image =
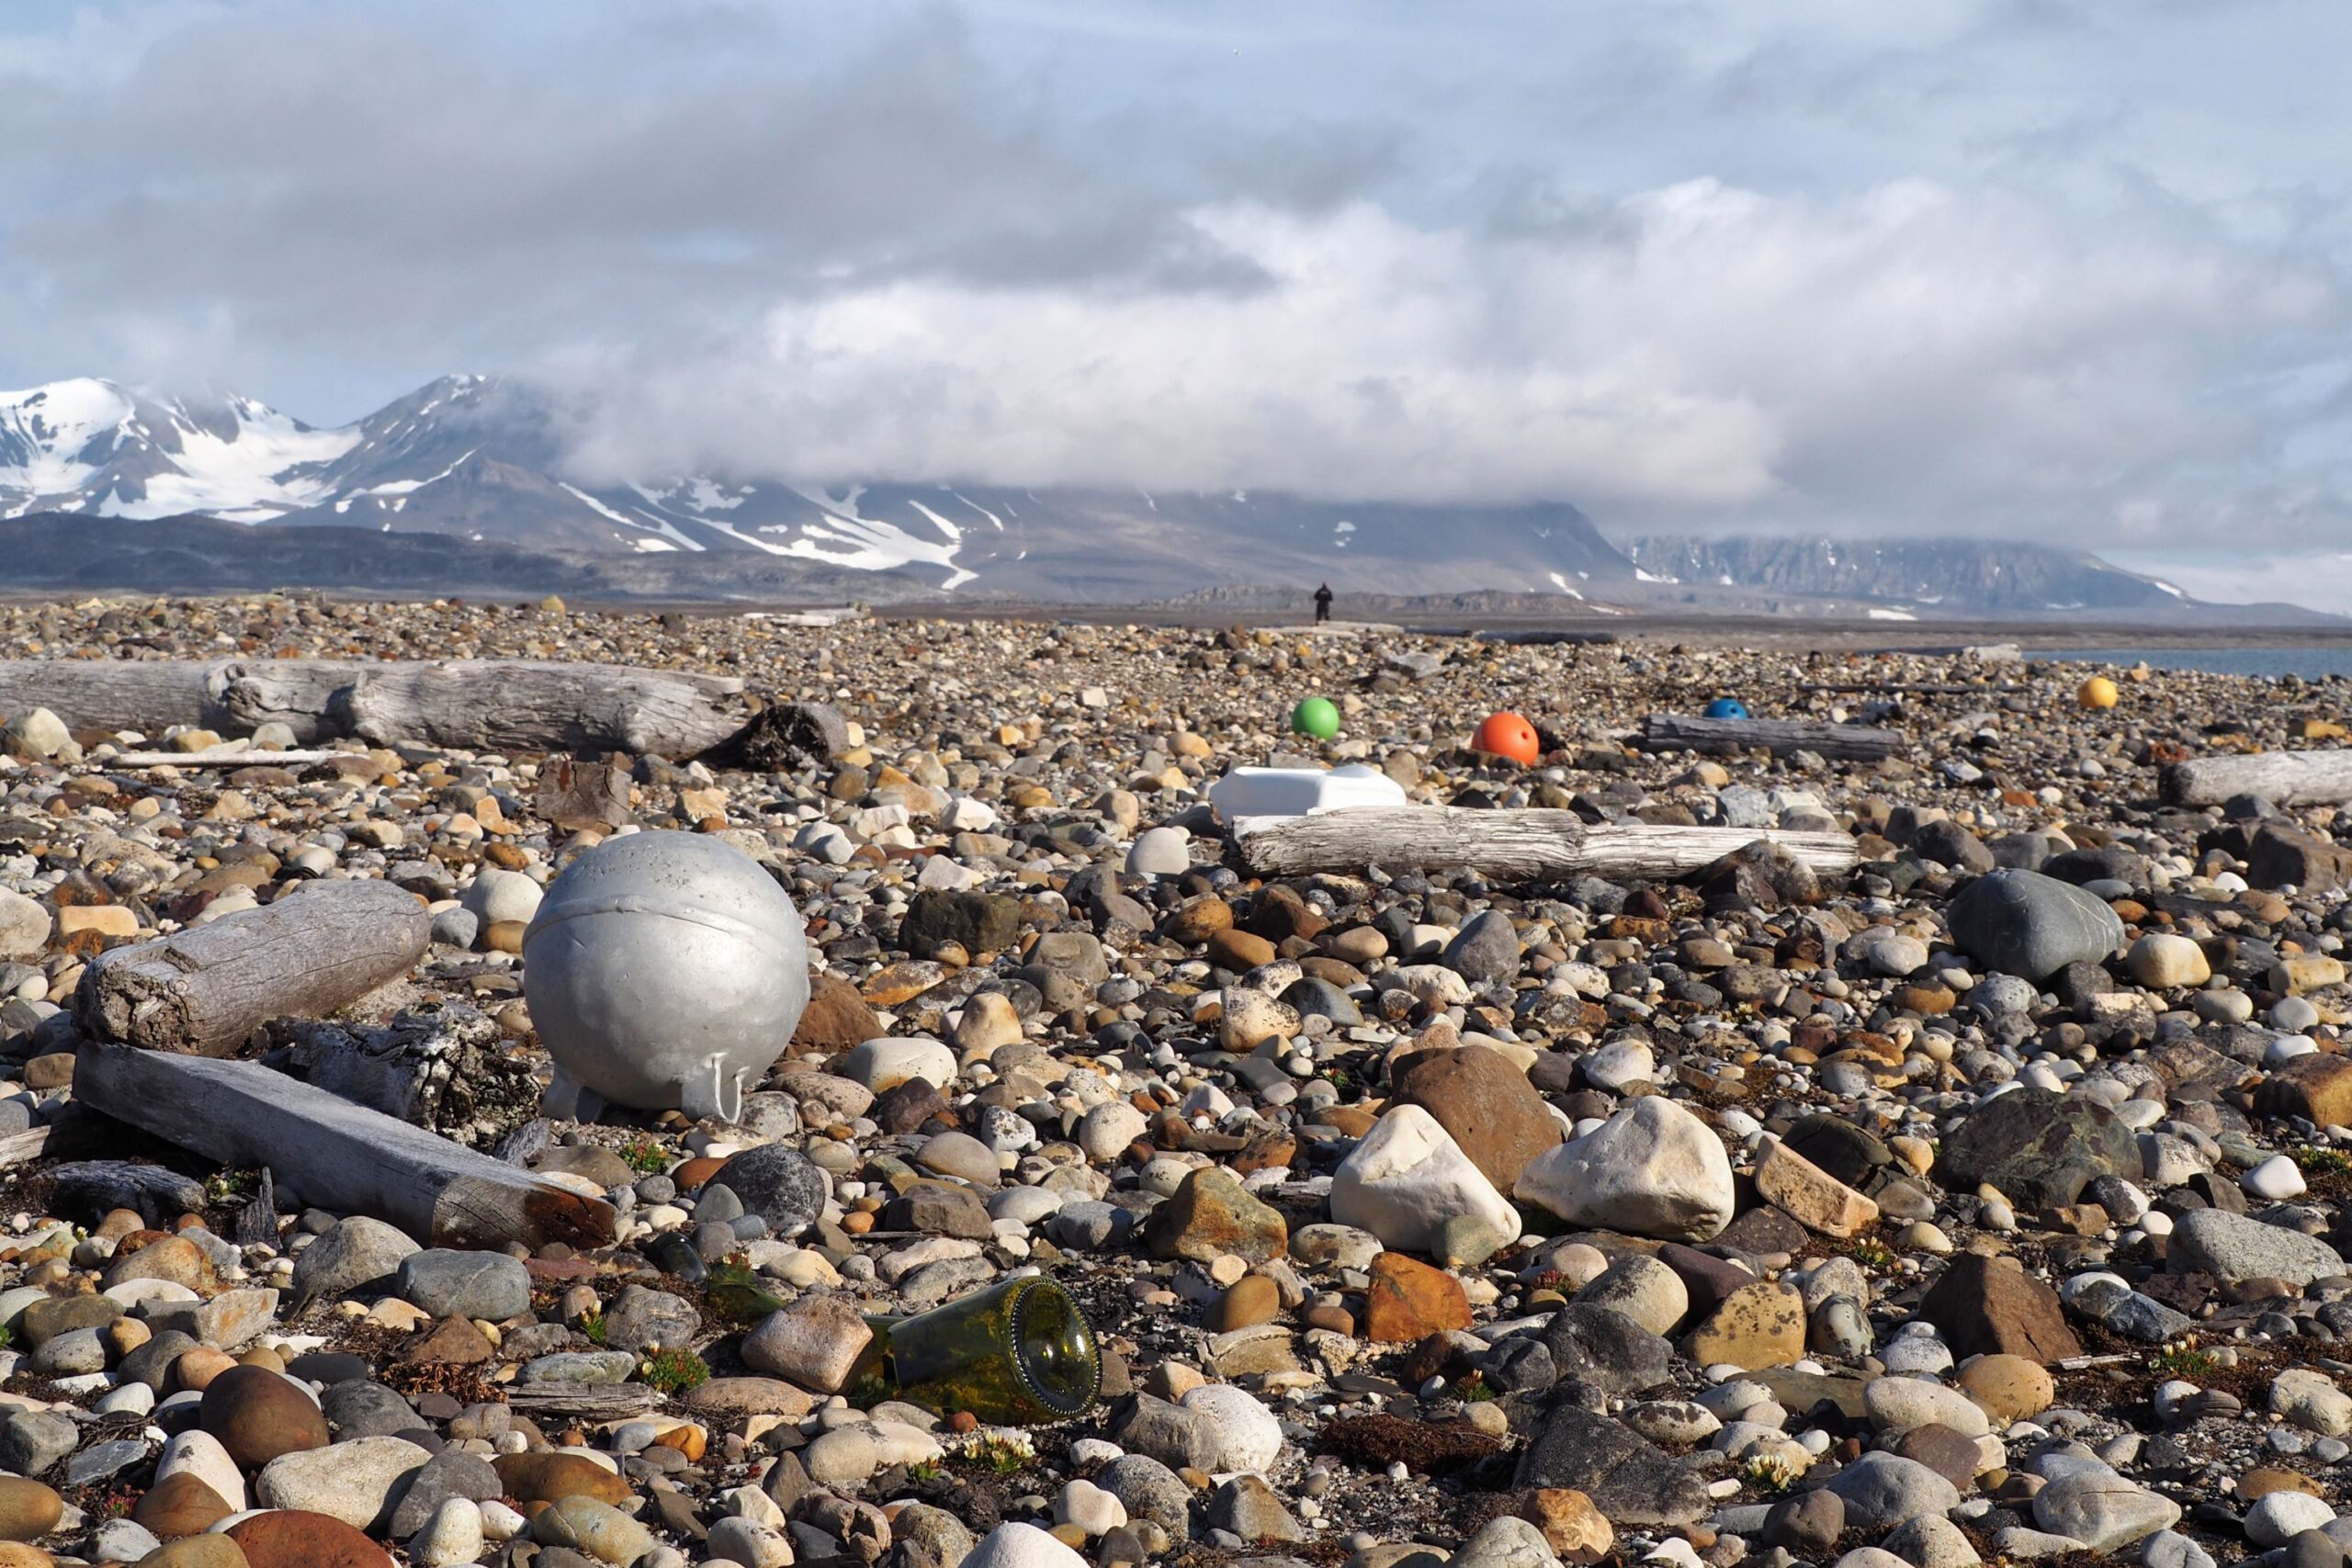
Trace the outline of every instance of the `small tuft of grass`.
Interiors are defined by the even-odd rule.
[[[1788,1492],[1803,1473],[1788,1461],[1777,1455],[1758,1455],[1749,1459],[1743,1464],[1740,1474],[1743,1487],[1769,1495],[1778,1495]]]
[[[577,1325],[580,1333],[593,1343],[601,1346],[606,1344],[608,1329],[602,1312],[592,1312],[583,1315]]]
[[[2214,1357],[2196,1348],[2195,1339],[2191,1338],[2174,1344],[2167,1344],[2160,1353],[2151,1359],[2148,1364],[2152,1371],[2189,1380],[2209,1377],[2220,1369],[2220,1364]]]
[[[1863,1235],[1849,1242],[1844,1249],[1845,1255],[1865,1269],[1882,1270],[1893,1268],[1898,1260],[1897,1253],[1875,1237]]]
[[[1465,1402],[1490,1402],[1498,1397],[1497,1392],[1486,1382],[1482,1373],[1473,1372],[1457,1381],[1455,1387],[1458,1396]]]
[[[927,1485],[942,1480],[945,1474],[943,1467],[935,1461],[922,1461],[908,1466],[906,1473],[910,1483],[917,1485]]]
[[[662,1145],[650,1137],[640,1136],[631,1140],[617,1151],[620,1158],[633,1170],[641,1175],[659,1175],[668,1168],[668,1156]]]
[[[2336,1175],[2352,1172],[2352,1154],[2331,1147],[2301,1146],[2289,1151],[2290,1159],[2304,1175],[2321,1174]]]
[[[976,1436],[967,1451],[973,1461],[1001,1475],[1019,1473],[1035,1462],[1035,1448],[1024,1435],[1007,1431],[989,1431]]]
[[[698,1353],[686,1349],[655,1351],[641,1366],[641,1377],[646,1384],[665,1394],[673,1394],[690,1391],[707,1382],[710,1375],[710,1369]]]

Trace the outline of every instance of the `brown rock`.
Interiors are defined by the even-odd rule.
[[[131,1517],[161,1540],[202,1534],[234,1510],[220,1494],[192,1472],[181,1472],[164,1478],[149,1490],[134,1507]]]
[[[2030,1275],[2015,1258],[1961,1253],[1919,1304],[1919,1314],[1933,1325],[1957,1357],[2007,1353],[2045,1365],[2083,1353],[2081,1344],[2066,1323],[2056,1292]]]
[[[1291,888],[1278,884],[1264,887],[1255,898],[1247,925],[1248,931],[1278,944],[1293,938],[1312,941],[1329,927],[1330,921]]]
[[[1400,1079],[1398,1100],[1424,1108],[1447,1132],[1500,1192],[1509,1193],[1526,1164],[1562,1141],[1562,1128],[1525,1074],[1508,1056],[1484,1046],[1470,1045],[1454,1050],[1428,1053],[1413,1059]]]
[[[1689,1338],[1688,1352],[1702,1368],[1726,1363],[1748,1371],[1790,1365],[1802,1359],[1805,1350],[1806,1318],[1802,1295],[1791,1286],[1759,1280],[1733,1292]]]
[[[181,1236],[158,1235],[130,1249],[119,1250],[102,1279],[103,1290],[133,1280],[155,1280],[181,1285],[204,1294],[218,1287],[218,1276],[208,1256],[191,1241]]]
[[[551,1451],[530,1451],[497,1456],[492,1462],[509,1496],[519,1505],[556,1502],[566,1496],[582,1495],[617,1507],[631,1497],[628,1483],[619,1476],[585,1458]]]
[[[243,1550],[250,1568],[394,1568],[391,1557],[356,1528],[325,1515],[297,1510],[275,1510],[253,1516],[223,1533]]]
[[[239,1363],[225,1352],[209,1347],[197,1346],[184,1352],[174,1363],[174,1374],[177,1390],[200,1393],[207,1391],[215,1378]]]
[[[2049,1408],[2055,1397],[2053,1379],[2040,1363],[2020,1355],[1997,1353],[1974,1357],[1960,1368],[1955,1381],[1959,1388],[1995,1418],[2005,1421],[2029,1418]]]
[[[0,1568],[55,1568],[55,1559],[46,1551],[31,1544],[11,1541],[0,1541]]]
[[[1473,1317],[1463,1285],[1453,1275],[1396,1252],[1383,1252],[1372,1261],[1366,1295],[1365,1337],[1376,1342],[1414,1343],[1431,1334],[1469,1327]]]
[[[135,1568],[252,1568],[251,1561],[236,1542],[224,1534],[193,1536],[167,1542],[141,1559]]]
[[[1769,1141],[1755,1175],[1758,1194],[1815,1232],[1839,1238],[1851,1237],[1878,1219],[1878,1204],[1823,1170],[1776,1138]]]
[[[1250,1274],[1238,1280],[1227,1290],[1219,1303],[1216,1323],[1218,1332],[1228,1332],[1271,1321],[1278,1314],[1281,1303],[1279,1289],[1272,1279],[1257,1274]]]
[[[1233,930],[1234,919],[1231,908],[1223,899],[1213,894],[1204,894],[1188,900],[1169,915],[1163,923],[1162,933],[1170,940],[1191,945],[1204,943],[1217,932]]]
[[[809,1002],[795,1030],[789,1047],[790,1055],[835,1055],[879,1035],[884,1032],[878,1019],[854,986],[836,976],[820,971],[811,976]]]
[[[24,1541],[36,1540],[55,1529],[62,1516],[63,1501],[53,1489],[37,1481],[12,1476],[0,1476],[0,1540]]]
[[[2294,1058],[2270,1074],[2256,1091],[2256,1113],[2266,1118],[2304,1117],[2323,1127],[2352,1124],[2352,1059],[2324,1054],[2314,1054]]]
[[[236,1366],[220,1372],[206,1387],[198,1412],[201,1428],[220,1441],[243,1470],[255,1470],[285,1453],[324,1448],[331,1438],[323,1414],[306,1392],[278,1373],[254,1367]]]
[[[454,1315],[445,1319],[423,1338],[406,1348],[400,1359],[403,1363],[416,1365],[473,1366],[485,1364],[496,1359],[496,1349],[469,1319]]]
[[[1252,933],[1234,929],[1227,929],[1213,932],[1207,940],[1208,958],[1217,966],[1236,972],[1246,972],[1273,962],[1277,955],[1273,942]]]
[[[1229,1252],[1253,1262],[1263,1262],[1286,1251],[1288,1228],[1281,1213],[1246,1191],[1238,1178],[1223,1167],[1200,1168],[1186,1177],[1174,1194],[1152,1211],[1144,1227],[1145,1241],[1153,1258],[1207,1261]]]
[[[2275,1492],[2292,1491],[2317,1497],[2324,1497],[2325,1490],[2314,1480],[2297,1472],[2278,1466],[2254,1466],[2238,1478],[2237,1496],[2248,1506]]]
[[[1563,1563],[1583,1568],[1611,1554],[1614,1542],[1613,1528],[1585,1493],[1567,1488],[1539,1488],[1529,1493],[1520,1506],[1520,1517],[1540,1528],[1547,1544]]]

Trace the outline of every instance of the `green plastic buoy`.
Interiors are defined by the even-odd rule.
[[[1339,735],[1340,725],[1339,710],[1329,700],[1318,696],[1306,698],[1297,704],[1291,716],[1291,728],[1294,732],[1322,740],[1329,740]]]

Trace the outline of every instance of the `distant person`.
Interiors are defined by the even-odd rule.
[[[1315,606],[1315,620],[1317,625],[1329,621],[1334,594],[1326,581],[1319,587],[1313,596]]]

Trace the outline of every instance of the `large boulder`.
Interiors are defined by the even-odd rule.
[[[2039,982],[2074,963],[2100,963],[2124,943],[2123,922],[2101,899],[2081,888],[2037,872],[2002,868],[1977,878],[1951,901],[1946,916],[1954,943],[1987,967]]]
[[[1936,1178],[1948,1189],[1967,1193],[1988,1183],[2015,1203],[2038,1209],[2075,1203],[2085,1187],[2102,1175],[2138,1179],[2143,1167],[2136,1135],[2104,1106],[2086,1097],[2063,1095],[2048,1089],[2028,1088],[2011,1090],[1981,1103],[1943,1145],[1935,1166]]]
[[[1614,1230],[1668,1240],[1705,1241],[1718,1235],[1733,1217],[1736,1199],[1731,1164],[1719,1136],[1694,1114],[1662,1096],[1645,1096],[1621,1111],[1592,1133],[1548,1151],[1525,1167],[1513,1189],[1516,1198],[1537,1204],[1575,1225]]]

